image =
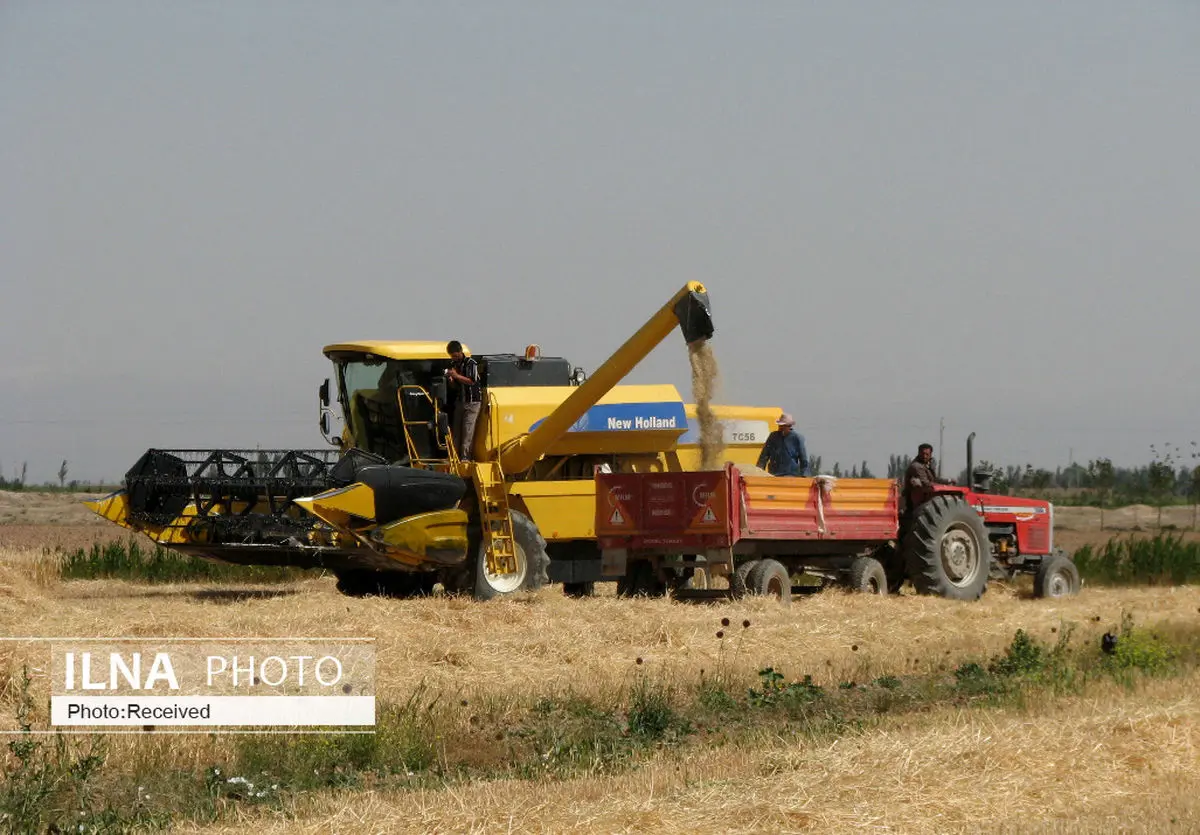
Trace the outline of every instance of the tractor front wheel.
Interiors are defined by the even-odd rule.
[[[1034,583],[1035,596],[1041,598],[1053,598],[1071,596],[1079,592],[1081,584],[1078,568],[1070,559],[1057,553],[1043,559],[1035,574]]]

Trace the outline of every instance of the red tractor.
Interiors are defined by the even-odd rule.
[[[675,588],[678,597],[711,597],[715,593],[685,588],[696,572],[729,578],[728,597],[765,593],[790,601],[793,575],[806,574],[872,593],[896,592],[907,579],[921,593],[967,600],[979,599],[991,577],[1010,578],[1019,573],[1033,573],[1036,595],[1054,597],[1077,593],[1081,584],[1074,562],[1053,548],[1053,506],[1047,501],[992,495],[988,473],[973,473],[972,436],[968,440],[968,473],[974,474],[970,486],[936,485],[933,496],[909,512],[902,514],[899,484],[890,479],[801,478],[743,474],[734,464],[715,472],[597,474],[596,534],[602,549],[602,572],[620,577],[618,588],[635,595]]]

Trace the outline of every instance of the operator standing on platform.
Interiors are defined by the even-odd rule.
[[[757,462],[758,467],[766,470],[774,476],[807,476],[811,474],[803,436],[793,431],[794,420],[790,414],[782,413],[776,422],[779,428],[768,436]]]
[[[457,340],[451,340],[447,346],[447,353],[452,357],[452,363],[446,370],[447,379],[458,388],[455,406],[454,425],[452,430],[460,460],[471,460],[474,434],[482,400],[478,364],[475,359],[464,354],[461,343]]]
[[[954,484],[954,480],[937,477],[937,469],[932,456],[933,448],[931,444],[924,443],[919,446],[917,458],[911,462],[905,473],[905,490],[909,514],[934,495],[934,484]]]

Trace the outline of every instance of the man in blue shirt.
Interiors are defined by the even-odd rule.
[[[809,462],[805,447],[803,436],[793,430],[794,420],[790,414],[784,413],[775,421],[779,428],[768,436],[757,462],[757,466],[776,476],[811,476]]]

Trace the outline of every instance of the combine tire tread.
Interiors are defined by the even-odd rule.
[[[501,592],[492,587],[487,581],[485,575],[486,562],[482,539],[475,551],[477,556],[474,574],[473,591],[474,598],[481,601],[512,596],[518,592],[536,591],[549,583],[550,558],[546,548],[546,542],[535,523],[526,515],[517,511],[510,511],[513,535],[526,557],[526,571],[525,576],[519,587],[512,592]]]

